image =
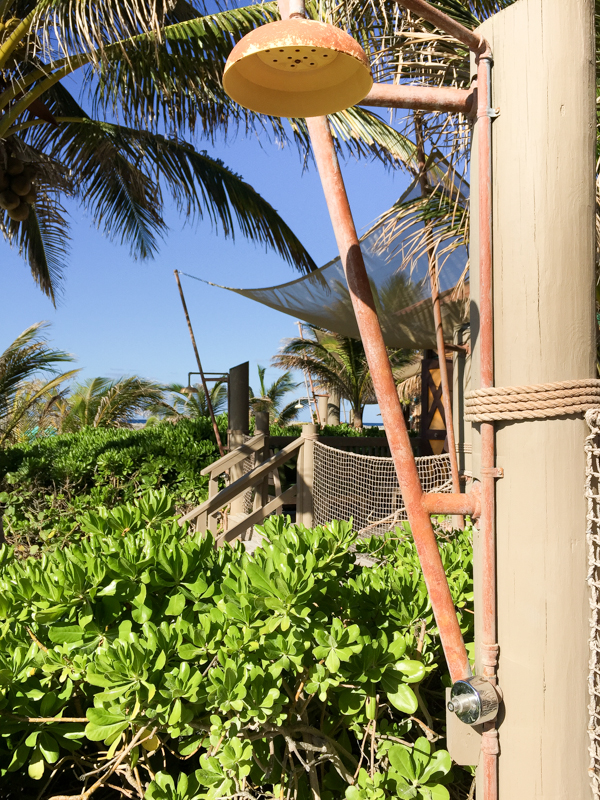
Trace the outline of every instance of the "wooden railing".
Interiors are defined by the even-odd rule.
[[[181,517],[178,524],[194,520],[198,529],[207,529],[217,535],[217,521],[216,514],[238,497],[250,489],[259,486],[297,451],[301,449],[306,441],[305,437],[296,437],[278,452],[262,462],[218,492],[218,477],[254,452],[264,447],[265,436],[260,434],[204,469],[202,474],[209,474],[209,496],[206,501]],[[292,486],[272,499],[261,498],[259,506],[252,512],[225,529],[217,539],[217,544],[232,540],[254,525],[258,524],[285,504],[297,500],[297,487]]]
[[[331,447],[365,455],[389,457],[389,449],[386,437],[338,437],[318,436],[316,425],[304,424],[301,437],[287,436],[270,436],[266,433],[260,433],[240,444],[230,452],[202,470],[201,475],[209,475],[208,499],[181,517],[178,524],[194,521],[198,530],[210,530],[215,537],[218,545],[231,541],[262,522],[269,515],[280,511],[284,504],[296,504],[296,521],[308,527],[313,527],[313,513],[314,441],[318,441]],[[278,469],[297,454],[296,483],[282,492]],[[239,511],[241,499],[248,490],[256,488],[253,510],[249,513]],[[260,461],[253,468],[232,480],[232,476],[239,475],[242,462],[252,455]],[[225,473],[229,473],[230,484],[219,490],[219,479]],[[270,496],[268,489],[269,477],[273,482],[275,497]],[[222,512],[228,506],[237,512],[227,515]],[[222,530],[218,531],[219,515],[223,521]]]
[[[390,457],[391,453],[388,445],[386,437],[364,437],[326,436],[318,435],[318,441],[323,444],[338,449],[365,455],[385,457]],[[287,436],[270,436],[270,448],[274,449],[286,446],[295,437]]]

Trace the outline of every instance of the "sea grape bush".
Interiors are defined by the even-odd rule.
[[[431,711],[442,707],[444,669],[433,617],[408,530],[358,544],[347,522],[309,530],[280,517],[268,519],[263,529],[265,544],[249,556],[241,544],[215,549],[211,535],[192,534],[177,525],[167,494],[151,492],[135,503],[87,514],[82,524],[84,535],[77,543],[22,560],[8,545],[0,548],[0,795],[8,797],[15,784],[23,797],[88,796],[182,800],[229,798],[314,798],[447,800],[462,771],[452,767],[448,753],[434,744],[442,730]],[[468,531],[439,540],[465,636],[470,637],[472,588]],[[361,550],[377,558],[367,566],[360,566]]]
[[[80,531],[79,520],[81,515],[102,505],[109,508],[133,500],[149,489],[165,489],[182,511],[207,499],[208,477],[201,474],[202,469],[219,458],[210,418],[183,419],[176,423],[165,422],[141,430],[88,428],[76,433],[63,434],[0,450],[0,507],[5,533],[11,542],[35,548],[50,540],[60,545],[66,536],[69,541]],[[366,428],[361,431],[347,425],[324,428],[325,435],[385,435],[377,428]],[[273,435],[300,435],[300,426],[272,429]],[[227,414],[217,417],[221,436],[225,440],[227,433]],[[293,469],[287,479],[293,480]]]
[[[201,475],[201,470],[219,457],[210,421],[201,418],[193,420],[183,419],[176,424],[166,423],[139,430],[89,428],[77,433],[60,435],[29,444],[0,449],[0,512],[3,516],[4,530],[9,539],[26,547],[37,547],[43,542],[62,542],[66,536],[69,540],[80,531],[79,520],[81,515],[100,506],[112,507],[133,500],[149,489],[165,489],[180,508],[203,502],[207,495],[208,478]],[[226,416],[218,418],[222,436],[226,435]]]

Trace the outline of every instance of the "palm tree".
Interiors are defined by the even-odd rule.
[[[8,241],[21,249],[41,289],[54,300],[64,265],[68,238],[62,198],[74,197],[110,238],[129,244],[133,257],[151,258],[167,228],[163,215],[164,196],[170,195],[186,218],[192,219],[206,215],[227,235],[234,236],[234,221],[245,236],[273,248],[302,273],[316,268],[314,262],[283,220],[257,192],[223,164],[187,140],[197,134],[210,138],[240,124],[282,141],[294,140],[306,152],[309,143],[304,121],[292,120],[290,129],[279,120],[253,114],[232,103],[222,90],[221,77],[225,61],[234,43],[253,28],[279,17],[275,1],[204,15],[202,0],[179,0],[176,4],[153,0],[103,0],[97,3],[75,4],[68,0],[1,0],[0,5],[0,228]],[[337,139],[353,154],[377,156],[389,163],[414,162],[414,146],[373,113],[357,107],[331,117]],[[80,70],[81,104],[68,90],[63,79]],[[343,8],[324,10],[343,22]]]
[[[158,419],[174,421],[183,417],[194,418],[209,417],[209,410],[206,396],[202,384],[196,384],[192,387],[192,391],[186,391],[182,384],[171,384],[165,387],[167,393],[171,393],[172,404],[154,409]],[[221,380],[214,383],[209,392],[211,402],[215,415],[225,412],[227,408],[227,387]]]
[[[363,413],[365,405],[376,402],[373,386],[362,342],[306,323],[303,327],[309,332],[306,338],[294,338],[286,340],[280,353],[272,358],[272,363],[276,366],[285,369],[302,369],[308,371],[322,387],[348,401],[352,411],[353,423],[356,428],[363,428]],[[414,356],[412,351],[389,348],[388,352],[392,368],[398,370],[410,362]]]
[[[141,412],[154,409],[158,406],[164,405],[164,386],[136,376],[132,376],[111,380],[99,377],[90,379],[74,387],[71,393],[61,404],[60,433],[80,430],[85,427],[130,427],[133,420]]]
[[[287,371],[273,382],[268,388],[265,383],[265,367],[258,365],[259,384],[260,392],[256,393],[250,388],[250,405],[254,413],[265,412],[269,413],[270,424],[284,426],[290,424],[297,416],[300,410],[297,400],[295,400],[282,407],[282,403],[285,395],[294,390],[300,385],[293,380],[292,372]]]
[[[58,388],[76,374],[78,370],[60,372],[56,366],[74,360],[72,356],[64,351],[51,348],[44,335],[48,324],[40,322],[29,327],[12,342],[0,356],[0,446],[16,442],[28,431],[48,418],[49,412],[62,395]]]

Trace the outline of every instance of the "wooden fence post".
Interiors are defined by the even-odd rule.
[[[501,110],[493,125],[494,368],[497,387],[522,386],[591,378],[596,374],[594,320],[595,101],[594,4],[591,0],[521,0],[488,19],[477,31],[491,43],[494,58],[492,106]],[[496,423],[497,465],[505,471],[496,488],[497,600],[499,659],[498,678],[505,702],[499,729],[499,800],[591,799],[588,726],[589,607],[588,603],[584,440],[589,432],[582,414],[550,418]],[[471,317],[473,389],[480,388],[478,223],[477,132],[472,157]],[[476,640],[479,645],[482,542],[474,535]],[[481,449],[478,423],[473,424],[473,472],[479,478]],[[476,663],[478,674],[489,655],[478,647]],[[478,776],[477,799],[482,798],[482,775]]]
[[[296,522],[308,528],[313,527],[314,508],[313,503],[314,463],[314,443],[318,438],[317,425],[310,423],[302,424],[302,433],[303,445],[298,455],[297,474],[297,503]]]
[[[257,463],[261,463],[267,460],[270,456],[270,444],[269,440],[270,428],[269,412],[255,412],[255,434],[263,433],[265,437],[264,445],[260,451],[257,451],[256,457]],[[254,511],[268,503],[268,496],[269,476],[266,476],[262,484],[256,490],[254,502]]]
[[[245,362],[229,370],[228,399],[228,443],[230,452],[244,443],[244,439],[249,433],[249,363]],[[243,495],[232,501],[230,511],[233,521],[239,521],[239,515],[245,513],[245,500]],[[230,471],[230,483],[234,482],[244,474],[243,462],[239,462]]]

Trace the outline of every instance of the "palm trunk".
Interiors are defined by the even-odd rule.
[[[363,410],[360,406],[358,409],[353,409],[353,424],[354,428],[363,429]]]

